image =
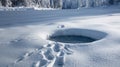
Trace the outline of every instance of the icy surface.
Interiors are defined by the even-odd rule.
[[[40,10],[42,11],[35,10],[15,11],[0,11],[0,67],[81,67],[120,67],[120,30],[119,32],[120,26],[120,9],[116,7],[111,7],[107,8],[97,8],[85,9],[85,8],[77,10]],[[75,29],[86,29],[104,32],[108,35],[107,36],[97,41],[88,43],[76,43],[78,44],[68,43],[70,44],[64,43],[56,42],[48,40],[47,39],[50,35],[54,33],[58,30],[62,30],[63,29],[73,29],[77,31],[75,32],[66,32],[66,35],[72,33],[78,34],[81,32]],[[97,38],[98,36],[94,34],[89,34],[83,31],[82,34],[86,34]]]

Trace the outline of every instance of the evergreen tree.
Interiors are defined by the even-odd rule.
[[[32,7],[47,8],[56,8],[71,9],[75,9],[83,7],[94,7],[103,6],[107,6],[117,4],[120,2],[120,0],[0,0],[0,6],[9,7],[18,7],[19,6]]]

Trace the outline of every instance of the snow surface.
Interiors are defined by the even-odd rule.
[[[120,67],[120,31],[119,33],[120,25],[120,8],[118,7],[111,7],[107,8],[87,8],[89,9],[82,8],[78,10],[77,9],[73,10],[40,10],[42,11],[35,10],[15,11],[0,11],[0,67],[81,67]],[[84,31],[83,29],[86,29],[95,31],[97,32],[93,34],[89,34],[86,32],[82,33],[83,34],[93,37],[98,37],[96,36],[100,33],[96,31],[98,31],[100,31],[106,33],[106,36],[99,40],[94,42],[88,43],[75,43],[77,44],[70,43],[66,43],[54,42],[47,39],[50,35],[57,35],[56,31],[61,30],[63,30],[63,34],[65,32],[66,36],[68,34],[73,34],[77,35],[81,34],[81,28]],[[67,33],[65,29],[70,29]],[[74,32],[72,31],[74,28]]]

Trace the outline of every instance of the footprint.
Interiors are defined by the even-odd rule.
[[[15,61],[15,64],[22,61],[24,58],[25,57],[20,57],[20,58],[16,60],[18,61]]]
[[[28,53],[27,53],[23,56],[26,57],[30,56],[34,53],[32,52],[30,52]]]
[[[57,56],[54,64],[54,67],[63,67],[63,66],[65,63],[65,55],[64,51],[61,51],[59,56]]]
[[[57,65],[61,65],[60,66],[64,65],[65,60],[64,56],[60,56],[56,58]]]
[[[49,60],[53,60],[54,59],[54,55],[52,49],[50,48],[49,47],[45,53],[44,52],[45,57]]]
[[[61,47],[60,44],[56,43],[55,42],[53,49],[55,52],[60,52],[61,48],[60,50]]]
[[[16,61],[14,62],[16,63],[20,62],[29,56],[31,56],[33,53],[33,51],[31,52],[26,53],[22,56]]]
[[[69,45],[65,45],[64,50],[67,55],[70,55],[74,52],[71,50]]]
[[[48,63],[48,61],[44,59],[41,59],[40,62],[39,67],[47,67]]]
[[[32,64],[33,66],[34,67],[47,67],[51,65],[51,67],[63,67],[65,63],[65,55],[68,55],[73,53],[72,50],[71,50],[69,45],[66,45],[59,43],[54,42],[54,43],[49,44],[42,47],[43,48],[38,48],[29,52],[25,53],[24,55],[17,59],[17,61],[15,61],[14,65],[16,65],[16,63],[18,63],[24,60],[26,60],[26,58],[30,58],[36,61],[36,62]]]
[[[52,45],[53,44],[48,44],[47,47],[51,47]]]
[[[64,56],[65,54],[64,50],[62,50],[59,55],[60,56]]]

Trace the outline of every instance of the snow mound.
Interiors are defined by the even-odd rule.
[[[48,39],[56,42],[70,43],[87,43],[92,42],[103,39],[107,34],[107,33],[99,31],[86,29],[82,29],[73,28],[69,29],[63,29],[55,31],[52,35],[50,35]]]

